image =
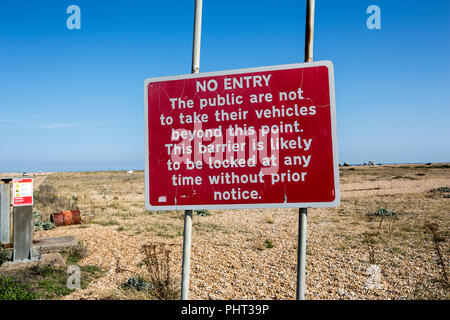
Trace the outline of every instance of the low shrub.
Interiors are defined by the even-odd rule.
[[[264,244],[265,247],[268,248],[273,248],[274,246],[271,240],[266,240]]]
[[[126,282],[121,284],[121,288],[126,289],[134,289],[140,291],[149,291],[154,288],[153,287],[151,283],[146,281],[140,277],[136,278],[134,277],[130,277]]]
[[[0,249],[0,266],[8,260],[8,254],[6,250],[2,249]]]
[[[389,211],[383,208],[379,208],[378,211],[377,211],[372,215],[379,216],[392,216],[396,215],[396,212],[392,211]]]
[[[202,210],[196,210],[196,214],[200,216],[207,216],[211,214],[208,210],[200,209]]]

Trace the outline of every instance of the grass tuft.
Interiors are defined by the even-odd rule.
[[[27,286],[15,281],[9,277],[0,277],[0,300],[33,300],[37,298],[33,292],[30,292]]]

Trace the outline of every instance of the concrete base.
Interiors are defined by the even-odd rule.
[[[66,252],[78,246],[78,240],[73,236],[65,236],[65,237],[37,239],[33,240],[33,248],[41,254],[45,253],[58,251],[59,252]]]

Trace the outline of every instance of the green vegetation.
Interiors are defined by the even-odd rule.
[[[220,232],[224,234],[228,234],[229,232],[227,228],[221,225],[213,223],[206,223],[194,222],[193,224],[193,228],[195,232]]]
[[[441,187],[434,189],[432,189],[431,188],[430,193],[432,196],[436,196],[446,198],[450,198],[450,187],[444,186],[446,187]]]
[[[377,212],[374,213],[375,216],[392,216],[396,215],[396,212],[392,211],[389,211],[383,208],[379,208]]]
[[[151,283],[146,281],[142,278],[141,277],[135,278],[136,277],[131,277],[125,282],[121,284],[121,288],[126,289],[132,289],[140,291],[150,291],[153,287]]]
[[[8,255],[7,250],[1,249],[0,250],[0,266],[8,260]]]
[[[208,210],[202,209],[201,210],[197,210],[195,211],[197,215],[202,216],[207,216],[211,214]]]
[[[83,242],[79,242],[77,247],[73,248],[68,254],[66,258],[66,263],[69,265],[77,264],[80,260],[87,256],[88,252],[87,248]]]
[[[87,288],[88,284],[92,281],[102,276],[104,272],[103,271],[103,270],[96,266],[89,265],[87,266],[80,266],[81,272],[81,289],[83,289]]]
[[[265,247],[268,248],[273,248],[274,246],[272,242],[272,241],[267,239],[264,244]]]
[[[0,277],[0,300],[31,300],[36,299],[36,295],[32,292],[30,292],[27,286],[15,281],[9,277]]]
[[[127,291],[127,296],[136,299],[167,300],[174,300],[179,298],[178,290],[176,286],[176,282],[172,277],[170,266],[170,254],[171,252],[165,244],[147,244],[142,247],[142,252],[145,256],[141,264],[147,268],[148,278],[144,278],[140,276],[130,278],[125,282],[121,284],[120,288]]]
[[[0,300],[14,300],[55,299],[70,294],[75,289],[68,289],[67,284],[68,275],[64,269],[56,269],[49,265],[42,266],[34,266],[28,269],[13,272],[7,276],[0,277]],[[81,276],[81,288],[85,289],[92,280],[100,277],[104,273],[101,269],[95,266],[80,266]]]
[[[34,225],[34,229],[35,231],[48,230],[54,229],[56,227],[54,223],[50,221],[44,222],[40,221],[36,221]]]
[[[119,222],[116,221],[112,219],[105,221],[93,221],[90,223],[97,224],[98,224],[102,226],[110,226],[119,225]]]
[[[179,237],[183,235],[183,227],[172,224],[170,223],[154,222],[149,225],[146,230],[149,232],[156,233],[157,236],[172,238]]]
[[[49,221],[43,221],[43,219],[41,215],[38,211],[33,211],[34,231],[49,230],[53,229],[56,227],[53,222]]]
[[[61,296],[67,295],[74,290],[67,288],[66,282],[67,280],[67,275],[65,271],[61,269],[55,269],[48,265],[46,266],[34,266],[28,270],[16,273],[12,278],[30,293],[33,299],[55,299]]]

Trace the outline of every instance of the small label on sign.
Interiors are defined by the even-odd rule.
[[[33,179],[31,178],[27,178],[25,179],[13,179],[13,206],[24,206],[33,205]]]

